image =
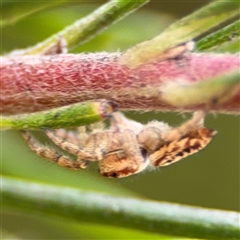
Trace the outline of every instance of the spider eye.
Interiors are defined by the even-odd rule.
[[[145,162],[147,159],[147,153],[146,149],[142,148],[140,148],[141,154],[144,159]]]
[[[119,176],[117,172],[101,172],[101,169],[98,169],[98,174],[99,172],[102,176],[107,177],[118,178]]]
[[[116,178],[118,177],[118,175],[115,171],[114,173],[112,173],[111,177]]]

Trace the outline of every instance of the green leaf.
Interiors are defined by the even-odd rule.
[[[218,52],[228,52],[235,53],[240,51],[240,20],[238,20],[227,26],[203,38],[199,41],[197,43],[196,49],[201,51]]]
[[[113,106],[110,102],[103,100],[95,101],[83,102],[62,107],[50,109],[45,111],[28,114],[16,115],[5,117],[1,117],[1,128],[5,130],[6,129],[12,129],[19,130],[23,129],[30,130],[41,130],[44,128],[61,128],[76,127],[88,125],[102,120],[107,117],[109,117],[114,110]]]

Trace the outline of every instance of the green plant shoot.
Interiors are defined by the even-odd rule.
[[[38,112],[30,114],[26,114],[9,116],[1,116],[1,129],[4,130],[8,129],[23,130],[40,130],[43,128],[50,128],[54,129],[61,128],[66,128],[75,127],[92,124],[92,123],[100,121],[110,116],[115,109],[115,105],[109,101],[101,100],[95,101],[83,102],[62,107],[56,108],[50,110]]]

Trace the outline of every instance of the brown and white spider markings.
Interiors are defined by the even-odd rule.
[[[107,130],[103,128],[103,124],[99,127],[94,126],[92,131],[88,132],[86,127],[80,127],[77,133],[61,129],[52,131],[48,130],[45,131],[48,137],[59,147],[68,152],[77,156],[77,160],[73,161],[68,157],[64,156],[49,148],[41,146],[27,131],[22,131],[23,136],[30,146],[33,151],[38,155],[56,163],[63,167],[74,169],[74,170],[86,168],[89,162],[95,161],[99,161],[99,173],[104,176],[117,178],[129,176],[140,172],[147,168],[148,165],[159,167],[166,166],[197,152],[209,144],[216,132],[203,126],[203,122],[205,115],[204,111],[200,111],[193,114],[192,118],[178,127],[173,128],[164,122],[152,121],[145,125],[129,119],[119,112],[114,112],[110,120],[110,126]]]

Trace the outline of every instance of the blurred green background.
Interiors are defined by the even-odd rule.
[[[140,197],[158,201],[165,201],[211,208],[239,211],[239,196],[240,128],[239,116],[227,115],[209,115],[206,120],[206,126],[217,130],[218,134],[206,149],[177,163],[164,168],[144,172],[140,174],[123,179],[107,179],[98,175],[96,166],[91,166],[86,170],[77,172],[61,168],[34,155],[23,140],[18,132],[10,131],[1,132],[0,158],[1,162],[1,174],[21,179],[79,188],[88,191],[106,192],[115,195]],[[66,3],[54,7],[55,1],[47,1],[53,6],[45,8],[44,1],[27,1],[23,2],[15,1],[2,1],[2,20],[9,20],[24,13],[33,11],[41,7],[42,9],[17,22],[13,22],[2,29],[1,44],[1,54],[5,54],[11,50],[28,47],[46,38],[94,10],[104,1],[65,1]],[[142,8],[111,27],[103,33],[89,42],[74,50],[74,52],[123,51],[139,42],[149,39],[159,34],[164,28],[177,19],[192,12],[210,1],[184,1],[180,0],[176,5],[176,1],[153,1]],[[2,226],[9,234],[13,234],[23,239],[159,239],[158,235],[105,226],[97,225],[81,224],[47,216],[27,215],[13,211],[11,212],[2,210]],[[129,112],[125,114],[131,118],[145,123],[153,119],[164,121],[174,126],[178,125],[190,117],[190,113],[182,115],[175,113],[152,113]],[[13,235],[7,239],[14,239]],[[54,145],[48,142],[48,146]]]

